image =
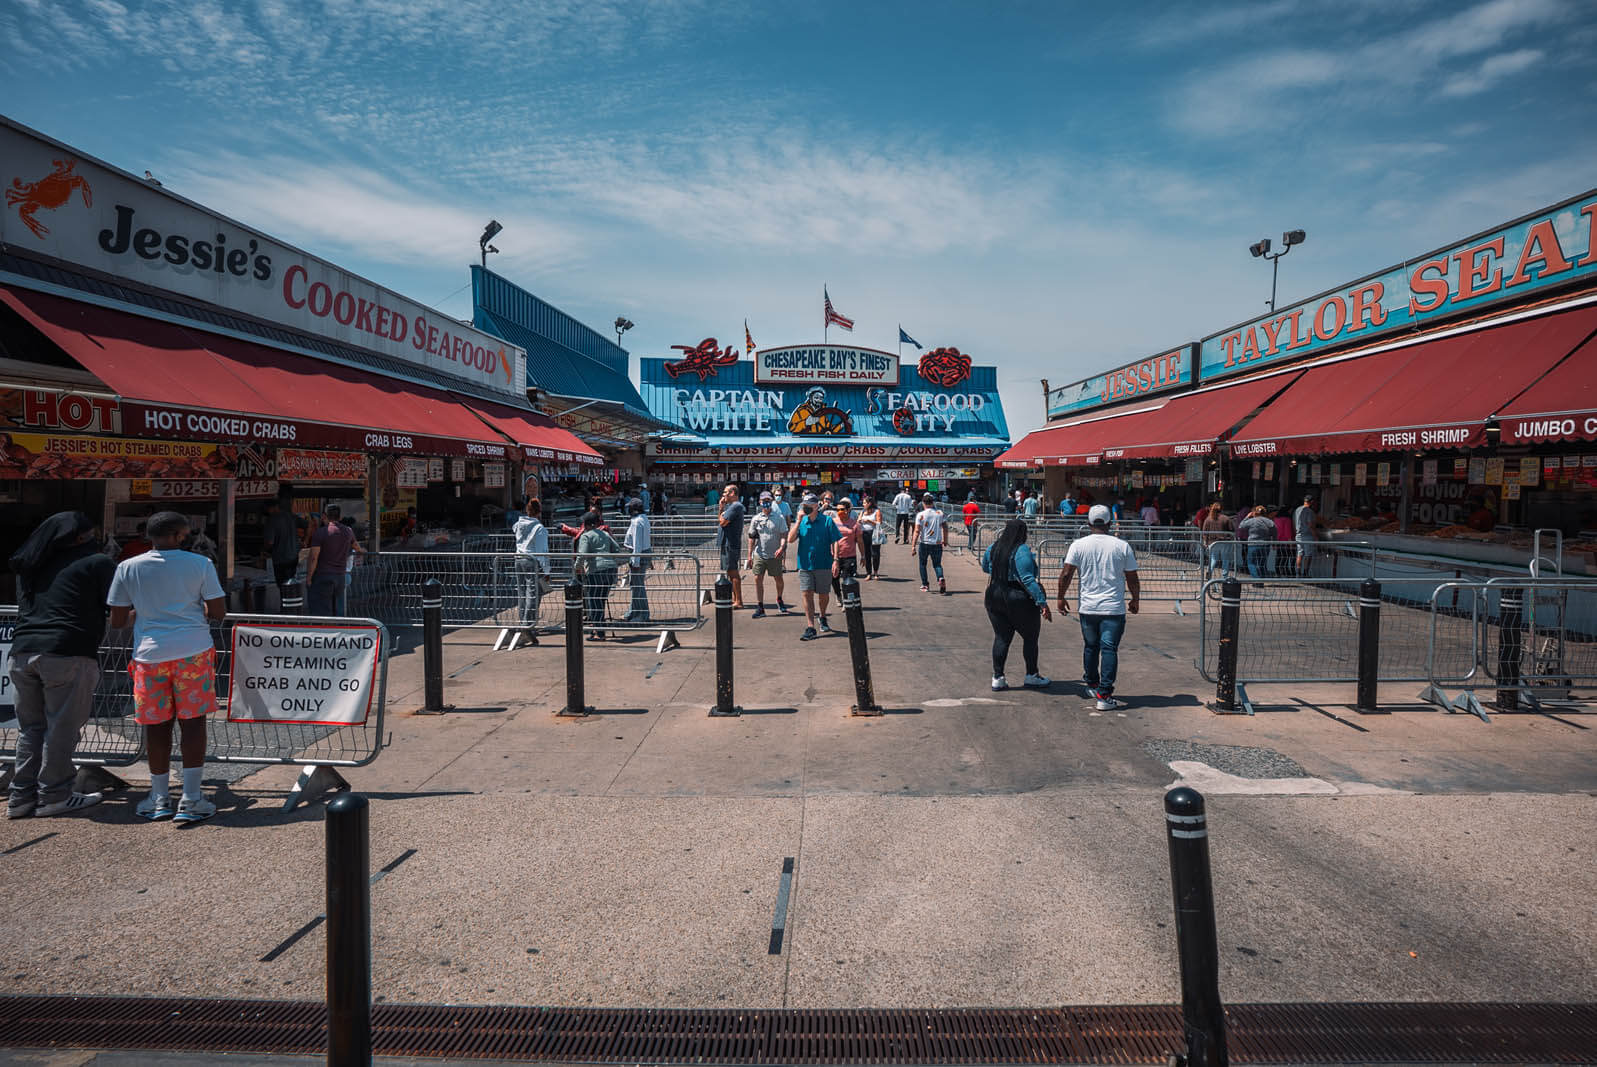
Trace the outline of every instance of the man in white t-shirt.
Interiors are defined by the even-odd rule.
[[[895,535],[895,543],[906,543],[910,542],[911,526],[915,501],[906,488],[899,491],[892,504],[897,516]]]
[[[1127,612],[1138,614],[1140,589],[1136,558],[1130,546],[1108,532],[1113,515],[1108,507],[1096,504],[1088,512],[1089,534],[1071,543],[1059,578],[1057,591],[1058,609],[1062,615],[1069,612],[1067,593],[1073,577],[1079,572],[1081,576],[1078,610],[1084,642],[1084,683],[1096,701],[1097,711],[1108,711],[1126,705],[1112,697],[1118,664],[1118,646],[1124,631]]]
[[[153,820],[172,818],[179,823],[197,822],[214,814],[217,808],[202,793],[202,777],[206,745],[206,716],[217,710],[214,643],[208,621],[222,621],[227,605],[214,565],[207,558],[178,548],[190,530],[185,516],[169,511],[151,516],[145,527],[153,549],[119,564],[107,597],[111,628],[122,629],[133,621],[132,675],[135,721],[144,726],[151,779],[151,794],[135,808],[138,815]],[[169,779],[174,717],[181,728],[182,796],[175,808],[170,798]]]
[[[943,550],[947,543],[948,532],[945,513],[936,507],[931,493],[925,493],[922,498],[922,510],[915,516],[912,549],[918,556],[920,576],[922,580],[922,592],[929,592],[927,565],[930,561],[937,577],[939,587],[938,592],[947,596],[947,591],[942,562]]]

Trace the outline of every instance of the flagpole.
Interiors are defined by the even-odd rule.
[[[829,336],[829,332],[830,316],[825,316],[823,311],[823,344],[828,342]],[[823,282],[823,307],[826,300],[826,287]]]

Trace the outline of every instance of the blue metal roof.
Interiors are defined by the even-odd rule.
[[[627,374],[628,353],[584,324],[493,273],[474,265],[472,269],[474,300],[473,325],[526,349],[529,383],[558,396],[603,400],[620,404],[636,415],[650,417],[650,413]]]

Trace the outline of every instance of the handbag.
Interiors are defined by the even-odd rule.
[[[879,546],[885,544],[887,539],[886,529],[884,524],[878,524],[873,531],[872,539],[872,543]]]

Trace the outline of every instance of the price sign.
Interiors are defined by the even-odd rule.
[[[441,482],[444,480],[445,468],[445,462],[443,458],[439,457],[428,458],[428,471],[427,480],[430,482]]]
[[[241,624],[234,627],[228,721],[358,725],[364,725],[376,699],[382,631],[372,625],[333,626]]]
[[[506,483],[506,465],[501,462],[484,462],[483,467],[484,487],[489,488],[503,488]]]
[[[457,484],[465,483],[466,478],[466,462],[464,458],[455,458],[450,461],[450,481]]]

